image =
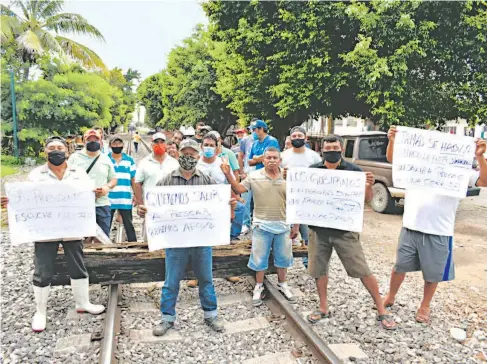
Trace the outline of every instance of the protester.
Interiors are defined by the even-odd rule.
[[[152,153],[143,159],[138,166],[135,177],[135,191],[136,203],[142,205],[144,204],[143,197],[143,193],[147,188],[154,187],[160,179],[169,173],[173,170],[178,168],[178,162],[166,152],[166,136],[162,133],[155,133],[152,137]]]
[[[242,128],[234,130],[234,135],[236,139],[236,143],[233,149],[231,150],[237,155],[237,157],[240,152],[240,146],[242,141],[246,136],[247,138],[247,132],[245,128]],[[243,165],[240,165],[240,160],[239,163],[239,169],[243,174],[244,170]]]
[[[122,219],[128,242],[136,242],[137,240],[135,231],[132,220],[132,210],[133,198],[132,191],[135,190],[135,181],[136,165],[134,159],[130,156],[122,152],[124,146],[122,136],[116,135],[111,138],[110,143],[111,153],[108,155],[113,164],[117,178],[117,185],[110,191],[109,196],[111,207],[111,212],[110,227],[115,213],[117,210]]]
[[[35,242],[33,286],[36,311],[32,323],[32,331],[37,332],[45,331],[47,320],[47,306],[51,282],[54,275],[54,263],[57,255],[59,244],[62,244],[67,262],[76,309],[78,313],[87,312],[95,315],[100,314],[105,310],[105,306],[91,304],[89,298],[89,276],[84,263],[83,252],[83,237],[75,237],[66,239],[41,241]],[[47,156],[47,163],[31,171],[28,176],[28,181],[35,183],[44,182],[60,182],[67,183],[71,182],[84,183],[90,182],[89,178],[84,169],[74,165],[68,165],[66,161],[68,156],[67,144],[63,138],[54,135],[46,140],[44,152]],[[1,203],[3,208],[8,207],[8,197],[2,197]]]
[[[70,166],[76,166],[84,169],[90,178],[95,181],[96,193],[96,222],[106,235],[109,237],[111,222],[110,200],[108,194],[117,184],[116,173],[112,162],[108,156],[100,152],[102,140],[99,133],[93,129],[89,129],[84,136],[85,148],[78,153],[74,153],[69,159],[68,162]]]
[[[105,133],[103,128],[96,126],[92,128],[99,133],[101,139],[100,141],[101,145],[101,149],[100,149],[102,154],[108,155],[109,151],[109,146],[106,140],[105,139]]]
[[[176,144],[172,139],[167,141],[167,153],[172,157],[177,160],[179,157],[179,146],[180,145]]]
[[[292,145],[290,136],[287,136],[285,140],[284,151],[288,150],[292,148]]]
[[[136,131],[134,136],[133,137],[133,142],[135,153],[138,153],[138,148],[139,144],[141,141],[141,137],[138,132],[139,131]]]
[[[321,158],[319,154],[306,147],[306,132],[304,128],[300,126],[296,126],[291,129],[289,139],[290,137],[291,148],[286,150],[281,154],[282,158],[282,167],[286,169],[298,167],[309,167],[314,164],[321,163]],[[306,245],[308,245],[309,235],[308,225],[301,224],[299,227],[299,231],[302,239]],[[308,259],[306,256],[303,260],[303,263],[307,269]]]
[[[249,166],[249,157],[254,141],[254,133],[250,130],[256,123],[258,119],[257,118],[253,118],[248,128],[250,135],[243,138],[240,142],[240,150],[238,156],[239,166],[241,171],[240,176],[241,180],[245,179],[249,173],[255,170],[255,166]],[[240,195],[245,202],[246,209],[243,223],[242,234],[246,234],[249,230],[251,226],[251,220],[253,209],[253,205],[252,192],[250,191]]]
[[[405,277],[407,272],[422,271],[424,282],[424,289],[423,298],[415,318],[418,323],[429,323],[431,315],[430,304],[439,282],[454,280],[453,245],[453,238],[456,212],[460,201],[458,198],[426,192],[419,188],[411,188],[406,190],[403,220],[403,227],[400,233],[396,261],[391,273],[389,294],[384,298],[384,306],[389,307],[394,305],[397,293]],[[486,140],[476,140],[475,157],[479,165],[479,171],[473,171],[469,180],[469,187],[475,186],[482,187],[487,187],[487,163],[483,156],[486,151]],[[386,153],[387,160],[393,164],[394,144],[397,131],[396,127],[392,126],[388,133],[389,142]]]
[[[182,132],[178,130],[177,130],[173,132],[172,140],[178,147],[178,149],[181,142],[184,138],[184,136]]]
[[[269,256],[272,248],[274,259],[274,265],[277,269],[278,279],[278,289],[290,303],[297,301],[286,281],[287,268],[291,267],[293,263],[292,245],[290,239],[297,235],[297,226],[290,234],[290,226],[286,224],[286,182],[282,174],[280,152],[276,147],[268,147],[264,153],[263,158],[264,168],[253,172],[242,182],[238,183],[232,175],[228,163],[222,164],[222,169],[235,192],[240,194],[249,191],[253,192],[255,204],[252,239],[252,249],[248,267],[256,272],[256,285],[254,289],[252,304],[256,306],[261,305],[264,294],[263,279],[268,266]]]
[[[307,316],[308,321],[313,324],[330,317],[327,299],[327,293],[329,262],[334,248],[348,274],[351,278],[360,278],[363,284],[367,289],[374,301],[378,311],[377,319],[384,329],[393,330],[397,327],[392,315],[388,313],[383,304],[376,279],[369,269],[363,252],[358,233],[336,229],[310,226],[311,231],[315,238],[310,240],[308,248],[309,264],[309,274],[315,279],[320,302],[320,309]],[[343,141],[341,137],[335,135],[331,135],[324,138],[323,143],[323,161],[311,166],[311,168],[315,168],[348,171],[362,171],[359,167],[342,159]],[[365,202],[371,201],[373,195],[372,187],[374,183],[374,177],[372,173],[366,171],[366,179]]]
[[[278,143],[277,139],[273,137],[268,134],[268,126],[265,122],[261,120],[257,120],[255,124],[250,128],[252,129],[255,141],[254,141],[249,157],[249,166],[255,166],[257,171],[258,170],[264,167],[263,161],[264,157],[264,153],[269,147],[273,147],[280,151],[279,143]]]
[[[213,129],[209,126],[205,125],[205,123],[203,122],[198,122],[196,125],[196,133],[194,137],[192,138],[199,144],[201,144],[204,136],[205,135]]]
[[[212,271],[212,247],[192,247],[190,248],[165,248],[165,279],[162,291],[160,308],[162,315],[162,320],[153,330],[154,336],[163,336],[173,326],[176,319],[176,312],[175,308],[179,291],[180,282],[190,261],[199,284],[199,295],[202,308],[204,312],[204,322],[217,332],[224,332],[224,327],[219,321],[217,315],[217,299],[213,282]],[[180,146],[179,168],[175,169],[158,182],[157,186],[187,186],[216,184],[215,180],[197,168],[200,150],[200,146],[193,140],[183,140]],[[143,206],[139,206],[139,214],[144,217],[147,209]],[[231,201],[233,209],[235,200]]]
[[[218,155],[219,157],[227,159],[230,165],[236,179],[239,180],[239,176],[240,170],[239,164],[237,158],[233,152],[229,149],[222,145],[223,141],[220,134],[216,131],[211,131],[207,134],[211,134],[215,136],[220,146],[220,152]]]

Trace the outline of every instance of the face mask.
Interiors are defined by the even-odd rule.
[[[100,150],[101,144],[100,146],[100,142],[96,141],[91,141],[86,144],[86,149],[91,152],[95,152],[99,150]]]
[[[240,143],[242,139],[243,138],[237,138],[237,143]]]
[[[203,154],[206,158],[210,158],[214,156],[216,148],[214,147],[203,147]]]
[[[48,162],[55,166],[59,166],[63,164],[66,160],[66,153],[62,151],[58,151],[56,150],[48,153]]]
[[[178,160],[180,165],[183,170],[190,171],[192,170],[196,167],[197,161],[198,163],[197,158],[187,155],[181,155]]]
[[[123,147],[113,147],[111,148],[113,153],[116,154],[120,154],[122,151]]]
[[[258,136],[255,132],[253,133],[252,134],[254,140],[258,140],[260,138]]]
[[[153,148],[154,154],[159,155],[163,155],[166,151],[166,147],[163,143],[163,145],[159,144],[155,144]]]
[[[305,139],[295,139],[291,140],[291,142],[292,146],[296,148],[300,148],[304,146],[305,144]]]
[[[327,152],[323,152],[323,156],[324,160],[330,163],[337,163],[341,158],[341,151],[325,151]]]

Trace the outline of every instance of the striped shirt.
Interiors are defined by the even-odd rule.
[[[109,196],[111,207],[112,210],[119,209],[124,210],[128,210],[132,209],[132,191],[131,180],[135,177],[136,171],[136,166],[133,158],[122,152],[122,158],[119,163],[112,157],[112,153],[108,154],[114,166],[117,178],[117,185],[110,191]]]

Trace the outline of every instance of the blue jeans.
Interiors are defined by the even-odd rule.
[[[245,205],[246,209],[244,214],[243,225],[247,226],[249,229],[251,226],[251,217],[252,213],[251,206],[252,194],[252,190],[248,192],[244,193],[240,196],[245,200]]]
[[[292,266],[293,262],[292,244],[289,237],[289,231],[280,234],[276,234],[263,230],[258,226],[253,229],[252,236],[252,243],[251,254],[248,265],[249,268],[254,271],[263,271],[267,269],[271,248],[274,256],[274,266],[277,268],[288,268]]]
[[[190,261],[198,282],[200,302],[204,312],[204,318],[217,317],[217,299],[212,279],[212,247],[193,247],[191,248],[167,248],[165,251],[166,256],[165,261],[165,281],[162,290],[160,308],[163,321],[175,322],[176,318],[176,314],[175,307],[179,291],[180,282],[184,276],[185,270]]]
[[[235,217],[231,224],[231,229],[230,233],[231,239],[233,239],[238,238],[242,230],[243,223],[246,210],[246,208],[244,204],[238,201],[237,200],[237,205],[235,211]]]
[[[107,236],[108,237],[110,237],[110,231],[112,215],[111,214],[111,210],[110,206],[99,206],[97,207],[96,208],[96,222]]]
[[[302,238],[302,240],[304,240],[306,246],[308,246],[309,236],[309,229],[308,225],[300,224],[299,230]],[[303,257],[303,264],[305,267],[306,269],[308,266],[308,257]]]

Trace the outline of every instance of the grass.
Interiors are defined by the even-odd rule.
[[[0,177],[2,177],[2,178],[6,176],[18,173],[19,169],[19,167],[17,166],[3,165],[1,166]]]

